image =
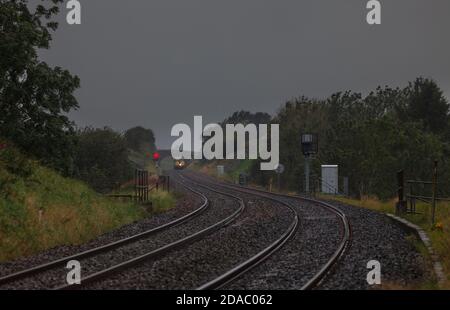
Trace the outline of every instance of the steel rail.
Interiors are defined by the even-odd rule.
[[[265,193],[263,194],[293,199],[297,199],[314,203],[329,210],[337,215],[341,222],[344,231],[343,236],[336,251],[335,251],[331,257],[313,277],[299,289],[303,290],[309,290],[318,286],[327,275],[331,269],[345,253],[350,246],[351,238],[351,227],[347,218],[344,212],[338,208],[326,202],[310,198],[303,197],[265,191],[260,189],[253,188],[235,185],[235,184],[220,185],[222,186],[237,189],[245,189],[254,192]],[[198,288],[201,289],[209,289],[206,284]],[[254,257],[256,265],[258,260],[257,256],[261,253],[259,253]],[[220,184],[217,181],[216,184]],[[215,286],[211,286],[212,289]],[[232,270],[229,271],[231,274]],[[239,266],[235,268],[238,269]]]
[[[336,265],[339,260],[345,253],[350,246],[351,238],[351,228],[348,220],[344,212],[338,208],[328,203],[321,201],[313,199],[295,196],[294,197],[315,203],[327,208],[337,214],[341,221],[344,231],[342,239],[337,249],[330,258],[327,262],[306,284],[302,286],[301,290],[309,290],[314,288],[318,286],[321,282],[327,275],[333,266]]]
[[[0,278],[0,286],[22,279],[27,278],[34,275],[54,268],[65,264],[69,261],[90,257],[100,253],[115,249],[119,247],[145,238],[157,233],[184,223],[190,220],[204,211],[209,207],[210,203],[207,197],[200,192],[187,185],[186,185],[181,182],[177,182],[179,183],[191,192],[201,197],[203,201],[200,207],[189,213],[177,219],[170,222],[135,235],[97,247],[72,255],[68,256],[24,270],[20,271],[1,277]]]
[[[262,197],[266,199],[274,201],[283,205],[289,209],[294,214],[294,219],[291,223],[286,231],[276,240],[259,252],[245,261],[212,280],[200,286],[195,290],[207,290],[218,289],[233,281],[257,266],[261,264],[272,255],[282,248],[294,235],[297,230],[299,223],[299,216],[293,207],[284,201],[271,197],[268,195],[260,193],[256,194],[250,191],[247,191],[241,188],[237,189],[235,188],[231,188],[232,190]],[[217,186],[230,189],[227,185],[218,184]]]
[[[85,287],[89,284],[97,282],[114,274],[149,260],[159,258],[170,252],[178,249],[182,247],[193,243],[228,225],[237,219],[241,215],[245,208],[245,203],[240,197],[224,192],[218,190],[202,184],[196,183],[199,186],[205,188],[210,191],[238,200],[240,207],[228,217],[202,230],[159,248],[121,263],[89,275],[81,279],[81,284],[67,284],[56,288],[56,290],[66,290],[79,289]]]

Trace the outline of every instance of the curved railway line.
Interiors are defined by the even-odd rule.
[[[181,229],[188,223],[193,226],[200,217],[207,217],[211,209],[212,194],[218,195],[215,198],[217,206],[224,197],[228,200],[228,205],[232,200],[234,205],[225,216],[193,231],[182,234],[174,240],[165,243],[137,255],[135,254],[119,262],[104,266],[82,277],[81,285],[70,285],[61,283],[61,278],[55,283],[45,283],[46,287],[36,287],[36,283],[30,288],[71,289],[90,288],[97,283],[150,261],[156,261],[163,258],[170,253],[183,250],[199,241],[208,237],[213,238],[218,231],[224,230],[241,218],[247,205],[243,198],[252,203],[263,201],[270,206],[274,215],[281,211],[275,206],[282,206],[285,219],[289,214],[290,219],[273,223],[284,223],[284,227],[276,229],[279,234],[265,244],[256,244],[251,256],[241,257],[239,263],[233,262],[232,267],[222,268],[220,272],[201,284],[194,286],[199,290],[223,288],[241,278],[251,270],[267,261],[273,254],[281,250],[296,234],[299,229],[299,215],[296,209],[289,200],[294,199],[320,207],[329,214],[333,214],[340,223],[340,227],[335,233],[340,235],[339,243],[325,264],[305,283],[299,289],[311,289],[316,287],[343,255],[350,244],[351,236],[350,226],[345,214],[341,210],[330,204],[306,198],[289,196],[272,193],[256,189],[221,183],[196,177],[178,174],[179,178],[179,183],[194,195],[199,196],[202,200],[201,205],[193,211],[170,222],[135,235],[112,242],[86,251],[4,276],[0,278],[0,288],[15,288],[15,283],[20,283],[19,288],[28,288],[27,280],[57,269],[59,274],[66,274],[65,265],[70,260],[94,259],[98,256],[122,248],[129,254],[125,247],[156,238],[162,233],[175,229]],[[246,217],[251,217],[250,212]]]
[[[4,276],[0,277],[0,286],[16,281],[25,279],[26,278],[57,267],[63,266],[68,262],[72,260],[78,260],[96,255],[96,254],[115,249],[119,247],[142,239],[148,237],[172,227],[179,225],[189,220],[204,211],[209,207],[209,201],[206,196],[188,186],[184,186],[191,192],[200,196],[204,200],[200,207],[191,212],[186,215],[167,223],[157,227],[135,235],[97,247],[69,256],[64,257],[60,259],[36,266]]]
[[[256,255],[229,271],[197,289],[216,289],[224,286],[231,281],[257,265],[262,263],[275,251],[281,248],[294,234],[298,226],[298,215],[294,208],[287,202],[279,198],[296,199],[314,204],[328,210],[337,215],[341,223],[343,232],[342,238],[336,250],[329,259],[312,278],[299,289],[304,290],[314,289],[325,278],[327,274],[338,261],[340,257],[344,255],[351,242],[351,228],[348,220],[345,214],[338,208],[328,203],[309,198],[301,197],[269,192],[258,189],[239,186],[232,184],[220,184],[220,186],[228,188],[245,193],[256,193],[261,196],[284,205],[295,213],[295,220],[283,236],[271,245]]]

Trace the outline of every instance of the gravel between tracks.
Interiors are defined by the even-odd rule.
[[[239,219],[217,232],[189,246],[168,255],[156,261],[149,261],[135,268],[126,270],[100,282],[90,285],[88,289],[113,289],[117,288],[134,289],[193,289],[211,280],[259,252],[282,235],[293,221],[294,214],[284,205],[252,195],[240,194],[246,204],[246,208]],[[215,203],[217,194],[202,190]],[[234,191],[219,189],[236,194]]]
[[[408,234],[392,222],[384,215],[373,211],[350,206],[329,201],[345,213],[351,226],[352,234],[352,240],[349,248],[346,253],[316,289],[385,289],[415,287],[430,277],[424,257],[420,255],[412,242],[408,238]],[[262,265],[256,268],[242,278],[228,286],[227,289],[300,289],[320,268],[333,254],[342,235],[336,234],[336,230],[329,227],[335,227],[336,223],[326,219],[314,221],[314,209],[318,207],[313,204],[302,202],[298,199],[287,197],[286,201],[297,207],[300,214],[301,226],[296,236],[280,251]],[[382,285],[370,286],[366,280],[368,271],[367,263],[372,260],[378,260],[381,265]]]
[[[318,289],[356,289],[403,288],[420,287],[421,283],[427,282],[433,277],[427,262],[411,241],[411,236],[381,213],[332,201],[326,201],[337,207],[346,214],[352,231],[352,240],[345,254],[318,287]],[[325,264],[335,251],[342,237],[343,231],[339,220],[333,213],[313,203],[303,201],[296,198],[280,198],[295,208],[299,215],[300,221],[300,226],[294,238],[287,243],[284,247],[265,262],[234,282],[228,285],[225,289],[299,289]],[[368,271],[367,263],[372,260],[378,260],[381,265],[382,285],[369,285],[366,280]]]
[[[293,214],[286,206],[248,193],[237,194],[246,202],[246,209],[235,222],[203,239],[181,249],[170,253],[161,259],[146,262],[136,267],[125,270],[99,282],[90,285],[88,289],[194,289],[254,255],[283,234],[293,220]],[[352,241],[346,253],[320,285],[318,289],[359,289],[416,287],[418,283],[431,277],[426,261],[408,239],[408,234],[380,213],[334,202],[330,202],[346,213],[352,229]],[[334,213],[315,204],[294,198],[281,198],[293,207],[299,215],[300,223],[299,228],[293,238],[280,250],[263,263],[227,286],[226,289],[300,289],[328,260],[337,248],[343,233],[341,222]],[[238,201],[200,187],[195,187],[211,199],[211,207],[189,222],[112,251],[82,260],[83,276],[186,236],[219,221],[228,216],[238,208]],[[197,195],[189,194],[184,196],[173,210],[126,226],[101,236],[82,246],[63,246],[52,249],[35,256],[0,265],[0,275],[4,275],[121,239],[161,225],[184,215],[199,207],[201,200]],[[64,283],[66,271],[62,266],[62,270],[46,272],[22,282],[18,282],[0,289],[22,288],[29,289],[53,287]],[[369,260],[379,260],[382,270],[382,286],[369,286],[365,278],[370,270],[366,267]],[[191,175],[189,176],[218,189],[217,184],[207,182],[207,178]],[[237,191],[220,187],[222,191],[236,195]]]
[[[431,279],[430,269],[426,260],[418,251],[411,240],[410,235],[389,219],[383,214],[370,210],[350,206],[335,202],[331,202],[346,213],[352,227],[352,239],[351,246],[334,271],[322,284],[319,288],[324,289],[380,289],[416,288]],[[381,265],[381,286],[377,285],[371,286],[367,283],[366,278],[369,271],[366,264],[371,260],[378,260]]]

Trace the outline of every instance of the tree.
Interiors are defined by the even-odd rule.
[[[436,134],[443,134],[447,132],[449,121],[449,104],[444,96],[442,91],[434,81],[430,79],[418,78],[412,83],[411,82],[407,88],[409,97],[408,104],[408,114],[411,119],[417,121],[421,121],[423,124],[425,129]]]
[[[254,113],[253,113],[246,111],[237,111],[239,112],[234,112],[231,116],[225,119],[222,123],[223,127],[227,124],[241,124],[245,125],[250,124],[254,124],[257,126],[260,124],[267,124],[271,121],[271,116],[267,113],[260,112]]]
[[[128,152],[125,140],[123,136],[109,128],[97,129],[88,127],[78,132],[78,141],[76,151],[75,161],[76,173],[79,178],[87,183],[99,192],[105,193],[110,191],[122,183],[128,180],[132,177],[132,168],[128,160]]]
[[[303,97],[287,102],[274,118],[273,122],[280,124],[280,161],[287,167],[282,179],[284,186],[292,190],[301,189],[304,176],[304,158],[302,154],[299,140],[301,132],[313,132],[319,135],[319,154],[313,158],[313,175],[320,176],[320,164],[339,164],[339,175],[349,177],[350,193],[356,196],[374,195],[380,198],[390,198],[396,194],[396,172],[405,169],[409,179],[430,179],[430,168],[434,159],[440,160],[440,179],[448,178],[450,171],[448,167],[448,146],[440,131],[435,132],[424,130],[423,115],[419,114],[417,119],[408,116],[411,102],[417,100],[416,105],[425,105],[427,96],[421,96],[426,92],[420,87],[415,93],[410,86],[405,89],[385,87],[378,87],[364,98],[361,94],[348,91],[333,94],[326,100],[314,100]],[[263,183],[266,178],[259,172],[253,169],[252,174]],[[445,116],[441,118],[442,123],[446,122],[444,100],[437,100]],[[442,99],[435,87],[428,85],[438,97]]]
[[[37,50],[43,48],[48,50],[51,39],[51,32],[57,29],[58,24],[50,19],[59,12],[58,5],[64,0],[50,0],[44,1],[49,5],[38,5],[34,11],[30,10],[27,0],[0,0],[0,71],[0,125],[1,135],[14,143],[27,153],[40,159],[46,164],[66,173],[70,172],[74,147],[74,130],[73,123],[67,118],[66,113],[79,107],[73,93],[79,86],[79,79],[60,67],[52,68],[37,58]]]
[[[140,126],[137,126],[126,131],[124,136],[128,148],[137,152],[152,152],[156,150],[154,132],[150,129],[146,129]]]

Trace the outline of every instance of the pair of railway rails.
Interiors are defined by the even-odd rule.
[[[299,226],[299,216],[294,207],[284,198],[295,199],[314,204],[335,214],[342,226],[342,230],[335,232],[341,235],[341,239],[334,253],[315,275],[300,288],[304,290],[312,289],[318,286],[345,252],[351,242],[351,233],[350,226],[345,214],[333,205],[313,199],[267,192],[262,190],[234,185],[203,180],[199,181],[178,173],[179,178],[177,182],[193,194],[199,196],[202,202],[198,208],[191,212],[170,222],[129,237],[125,238],[72,255],[4,276],[0,277],[0,288],[12,285],[16,282],[25,281],[31,277],[35,277],[42,273],[64,267],[69,261],[90,258],[113,250],[153,236],[157,234],[188,222],[202,213],[210,207],[210,199],[200,190],[202,189],[225,196],[238,202],[239,207],[230,215],[200,230],[140,255],[113,265],[96,272],[91,273],[81,279],[81,284],[67,284],[56,286],[49,283],[47,288],[59,290],[80,289],[100,281],[120,272],[148,261],[160,259],[170,252],[178,250],[188,246],[216,232],[237,220],[246,208],[246,204],[240,195],[245,194],[255,196],[262,199],[277,203],[288,209],[292,216],[292,220],[282,234],[274,241],[253,256],[244,258],[242,262],[206,283],[197,287],[198,290],[219,289],[239,278],[257,266],[262,264],[272,255],[281,249],[295,234]]]

